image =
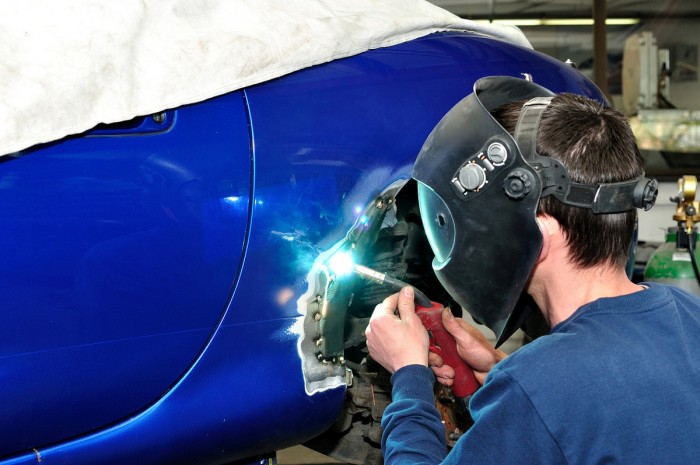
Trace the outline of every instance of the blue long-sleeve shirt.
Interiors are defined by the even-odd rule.
[[[461,437],[448,456],[440,417],[434,406],[432,371],[425,367],[414,365],[400,369],[393,375],[393,402],[384,412],[382,446],[386,464],[635,464],[679,464],[700,463],[700,300],[677,289],[652,283],[647,290],[620,297],[600,299],[582,307],[548,334],[527,345],[494,367],[483,386],[472,398],[470,408],[475,424]]]

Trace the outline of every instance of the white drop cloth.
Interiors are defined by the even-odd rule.
[[[495,37],[529,47],[529,43],[518,29],[483,25],[459,18],[423,0],[0,0],[0,156],[87,130],[99,123],[117,122],[202,100],[277,77],[316,64],[403,42],[441,30],[465,30]]]

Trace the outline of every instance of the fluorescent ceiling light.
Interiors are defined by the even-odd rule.
[[[592,26],[595,22],[590,18],[571,19],[563,18],[544,19],[506,19],[484,20],[476,20],[476,22],[502,24],[522,27],[533,26]],[[637,24],[641,21],[637,18],[606,18],[606,25],[632,25]]]

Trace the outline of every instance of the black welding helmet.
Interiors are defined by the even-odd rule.
[[[479,322],[484,324],[495,333],[498,346],[523,324],[531,307],[518,303],[539,255],[543,240],[536,219],[539,198],[552,194],[564,204],[593,209],[595,213],[614,213],[654,205],[656,182],[643,177],[626,182],[597,185],[583,185],[569,181],[566,169],[558,159],[539,156],[535,150],[537,129],[541,115],[554,94],[545,88],[523,79],[508,77],[489,77],[476,81],[472,94],[462,100],[448,112],[432,131],[421,150],[414,167],[413,176],[418,182],[419,207],[428,239],[434,254],[433,267],[439,280],[452,297]],[[491,111],[512,101],[527,101],[521,111],[514,138],[492,117]]]

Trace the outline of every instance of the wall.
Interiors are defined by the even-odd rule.
[[[652,32],[656,38],[658,48],[668,48],[672,55],[672,72],[670,92],[670,100],[676,107],[692,110],[700,110],[700,84],[697,77],[697,51],[700,46],[700,35],[696,33],[700,27],[700,20],[666,19],[646,20],[641,29]],[[678,186],[677,181],[678,175],[675,180],[670,180],[661,184],[656,206],[648,212],[643,212],[639,214],[640,234],[640,240],[656,242],[663,242],[665,238],[664,232],[667,227],[676,225],[672,218],[676,208],[676,204],[670,201],[669,197],[678,195]],[[673,68],[673,58],[679,45],[694,47],[696,53],[692,64],[695,68],[695,77],[690,80],[679,80],[674,76],[680,73],[678,67]],[[700,175],[696,167],[685,170],[682,174],[689,174]]]
[[[700,49],[700,19],[654,19],[635,26],[608,27],[607,41],[609,60],[609,87],[612,93],[612,104],[615,108],[622,109],[621,83],[620,79],[622,51],[626,39],[632,34],[643,31],[651,31],[657,39],[658,48],[669,48],[674,54],[674,48],[679,45],[691,46]],[[563,61],[570,59],[576,63],[585,75],[592,77],[592,58],[593,52],[592,27],[522,27],[523,32],[536,49]],[[639,213],[639,237],[642,241],[659,243],[665,241],[665,229],[676,224],[672,218],[677,205],[669,199],[678,194],[677,179],[683,174],[692,174],[700,176],[700,170],[696,167],[663,177],[656,205],[651,211]],[[700,83],[696,78],[692,80],[677,80],[672,74],[670,102],[681,108],[700,111]],[[652,173],[660,158],[658,153],[647,153],[647,167]]]
[[[609,61],[608,68],[610,76],[609,83],[614,103],[618,102],[621,84],[620,77],[622,53],[626,39],[633,34],[642,31],[650,31],[655,35],[659,48],[668,48],[674,57],[680,52],[696,52],[689,65],[698,67],[697,57],[700,46],[700,34],[696,33],[700,26],[700,19],[658,19],[648,20],[633,26],[608,26],[607,43]],[[584,26],[574,27],[525,27],[521,28],[535,49],[564,61],[569,58],[576,63],[581,71],[592,78],[592,64],[593,48],[592,27]],[[673,71],[671,86],[671,100],[676,106],[688,109],[700,110],[700,87],[697,76],[691,80],[679,80],[678,78],[689,69],[685,65]]]
[[[700,19],[689,20],[671,19],[645,21],[644,28],[655,35],[658,48],[668,48],[672,53],[671,102],[681,108],[693,110],[700,110],[700,87],[697,70],[698,64],[698,50],[700,46],[700,35],[698,31],[700,24]],[[692,54],[694,48],[695,57],[686,55],[692,61],[687,65],[695,67],[695,78],[688,80],[679,80],[675,77],[680,76],[690,67],[681,65],[673,68],[673,55],[689,52]]]

